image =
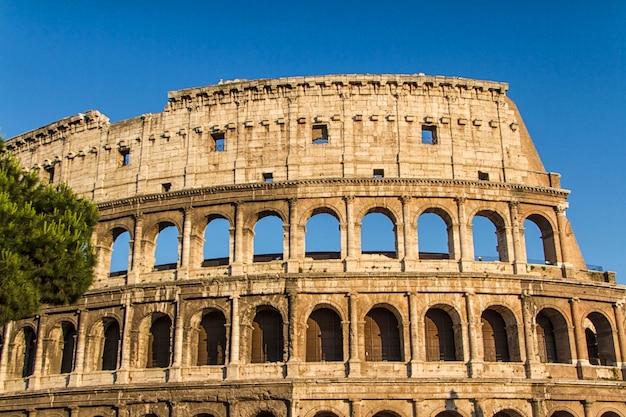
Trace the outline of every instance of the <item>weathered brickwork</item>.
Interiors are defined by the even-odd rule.
[[[587,269],[566,215],[568,191],[560,188],[559,174],[546,172],[504,83],[422,75],[339,75],[227,82],[218,85],[171,92],[164,111],[114,123],[98,111],[89,111],[10,139],[6,147],[46,181],[64,182],[99,205],[101,218],[94,236],[98,257],[94,287],[74,306],[43,308],[38,316],[5,325],[0,356],[0,416],[354,417],[626,417],[626,375],[625,288],[616,284],[614,273]],[[373,213],[383,214],[393,226],[395,250],[369,251],[362,248],[362,236],[370,236],[363,218]],[[473,219],[488,218],[496,233],[497,259],[483,259],[474,249]],[[307,248],[307,238],[317,214],[329,214],[336,226],[327,233],[337,246],[318,253]],[[441,219],[447,251],[429,253],[419,227],[427,213]],[[282,252],[260,254],[255,248],[262,236],[256,224],[269,217],[278,221]],[[533,222],[540,230],[544,256],[540,263],[527,257],[524,221]],[[156,252],[167,229],[178,231],[170,250],[176,262],[163,264]],[[219,236],[206,232],[221,221],[225,256],[207,256],[207,246]],[[129,254],[124,269],[114,270],[111,262],[124,235]]]

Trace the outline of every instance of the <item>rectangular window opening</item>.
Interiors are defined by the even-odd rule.
[[[482,181],[489,181],[489,173],[481,171],[478,171],[478,179]]]
[[[384,169],[374,169],[373,172],[373,178],[384,178]]]
[[[120,156],[120,166],[128,166],[130,163],[130,149],[126,148],[125,149],[121,149],[119,150]]]
[[[54,166],[52,166],[45,169],[45,170],[48,176],[48,183],[52,184],[54,180]]]
[[[165,192],[169,192],[171,189],[171,183],[163,183],[162,186],[162,191]]]
[[[328,142],[328,133],[327,126],[324,124],[316,124],[318,125],[313,125],[312,134],[312,143],[315,144],[327,144]]]
[[[214,144],[214,148],[215,152],[224,152],[225,150],[225,136],[224,132],[217,132],[219,133],[215,133],[211,134]]]
[[[422,144],[434,145],[437,144],[436,126],[432,125],[423,125],[422,128],[421,140]]]
[[[273,173],[269,172],[271,173],[263,173],[263,178],[264,182],[273,182]]]

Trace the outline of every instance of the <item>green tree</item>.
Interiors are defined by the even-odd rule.
[[[90,238],[98,217],[97,207],[92,203],[77,196],[65,185],[54,186],[41,183],[36,173],[24,171],[14,157],[6,153],[0,154],[0,324],[35,314],[41,304],[61,305],[75,302],[89,287],[93,280],[93,268],[95,264],[95,257]],[[4,146],[0,137],[0,153]]]

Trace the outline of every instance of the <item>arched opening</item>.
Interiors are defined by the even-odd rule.
[[[527,262],[533,264],[557,265],[555,242],[554,237],[554,232],[551,225],[547,219],[540,215],[534,214],[529,216],[524,222],[524,236],[526,247]]]
[[[21,356],[23,360],[21,370],[21,376],[25,378],[31,376],[34,371],[35,356],[36,348],[36,335],[33,329],[29,327],[24,327],[21,333],[22,338],[20,347],[23,349],[22,355]]]
[[[153,315],[148,340],[147,368],[166,368],[170,366],[171,348],[171,320],[167,315],[157,314],[159,313]]]
[[[175,269],[177,266],[179,258],[179,233],[177,227],[171,223],[161,223],[159,226],[159,232],[156,240],[155,257],[155,269],[160,270]]]
[[[119,356],[120,334],[120,328],[118,322],[114,319],[106,318],[103,320],[104,334],[104,338],[102,355],[101,360],[101,370],[113,370],[117,369]]]
[[[463,417],[458,412],[452,411],[446,410],[448,411],[444,411],[437,414],[436,417]],[[449,401],[452,402],[452,400],[446,400],[447,403]]]
[[[538,353],[541,362],[548,363],[571,363],[571,351],[569,341],[568,325],[563,316],[556,310],[549,308],[545,308],[539,312],[536,318],[536,330],[538,346]]]
[[[520,361],[517,335],[517,327],[513,321],[512,315],[509,310],[504,311],[504,307],[499,307],[510,316],[510,323],[507,323],[501,314],[494,308],[490,308],[484,311],[481,316],[484,354],[484,361],[489,362],[503,362]]]
[[[450,228],[442,216],[436,212],[428,210],[418,217],[418,226],[417,230],[418,236],[419,259],[432,259],[436,260],[443,259],[450,259],[453,251],[452,246],[453,239],[450,235]]]
[[[193,417],[214,417],[214,415],[213,414],[205,413],[199,413],[201,414],[197,414]]]
[[[506,231],[504,223],[502,219],[497,213],[490,211],[481,211],[476,214],[472,220],[472,234],[474,249],[474,256],[476,261],[495,261],[508,262],[506,235]]]
[[[427,312],[425,318],[426,354],[426,361],[453,361],[457,360],[456,351],[455,336],[453,326],[453,322],[449,314],[445,311],[439,308],[430,308]]]
[[[369,311],[365,317],[365,361],[402,361],[400,331],[398,321],[394,314],[385,308],[378,307]]]
[[[272,213],[262,213],[254,227],[254,262],[264,262],[283,259],[283,244],[284,240],[283,221],[280,217]]]
[[[554,411],[556,412],[552,413],[551,417],[574,417],[574,415],[566,411],[562,411],[560,410],[558,411]]]
[[[498,412],[492,417],[522,417],[519,413],[513,410],[502,410]]]
[[[620,415],[615,412],[610,411],[602,414],[601,417],[621,417]]]
[[[320,411],[322,412],[317,412],[314,417],[338,417],[336,414],[328,411]]]
[[[208,223],[204,232],[203,261],[202,266],[211,266],[228,265],[229,261],[230,239],[230,224],[228,220],[220,216],[213,216],[208,218]]]
[[[270,308],[263,308],[257,312],[252,324],[251,363],[282,362],[284,354],[283,325],[282,317],[278,311]]]
[[[112,248],[110,267],[109,271],[111,276],[122,275],[128,271],[130,259],[130,233],[124,229],[116,228],[113,232],[113,236],[114,240]]]
[[[223,365],[225,362],[226,336],[226,320],[223,313],[214,310],[206,313],[202,316],[199,328],[197,366],[208,365]]]
[[[363,217],[361,228],[361,250],[363,254],[380,254],[390,258],[397,258],[396,245],[396,231],[394,223],[388,215],[378,212],[371,212]]]
[[[339,361],[343,361],[343,341],[341,323],[339,316],[333,310],[326,308],[320,308],[311,313],[307,321],[306,344],[306,362]]]
[[[72,323],[65,321],[51,333],[51,339],[57,339],[59,350],[50,352],[51,356],[51,362],[56,362],[56,367],[54,364],[50,369],[50,373],[54,373],[69,374],[74,368],[74,352],[76,344],[76,329]]]
[[[272,413],[268,411],[263,411],[258,414],[257,417],[274,417],[276,416]]]
[[[305,257],[316,260],[331,259],[339,259],[341,254],[341,239],[339,226],[339,222],[336,217],[331,214],[322,212],[315,214],[309,218],[306,224],[305,243]]]
[[[595,312],[588,315],[584,323],[589,363],[593,365],[612,366],[616,366],[616,359],[612,328],[610,322],[600,313]]]
[[[398,417],[400,416],[396,413],[387,411],[382,411],[375,414],[374,417]]]

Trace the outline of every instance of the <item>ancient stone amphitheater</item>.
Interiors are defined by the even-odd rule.
[[[626,417],[626,339],[624,311],[625,288],[615,283],[615,274],[587,268],[565,214],[568,192],[560,187],[559,174],[546,172],[505,83],[419,75],[345,75],[240,81],[170,92],[164,111],[114,123],[97,111],[88,111],[10,139],[7,148],[48,181],[67,184],[99,205],[101,218],[95,236],[98,260],[93,287],[76,305],[44,308],[38,316],[5,325],[0,361],[0,416],[304,417]],[[527,231],[536,228],[542,259],[530,260]],[[477,254],[477,241],[493,238],[494,255]]]

